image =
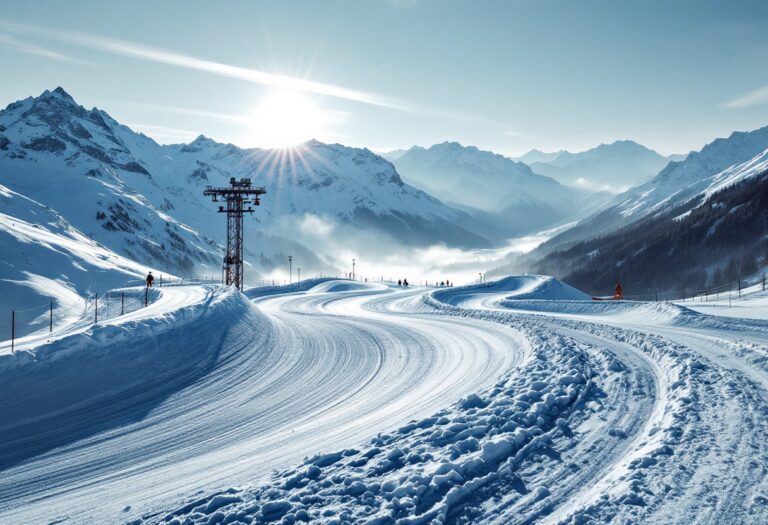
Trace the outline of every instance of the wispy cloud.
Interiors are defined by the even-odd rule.
[[[133,129],[145,134],[153,138],[157,139],[161,138],[166,139],[180,140],[185,141],[193,139],[199,135],[199,132],[183,129],[159,125],[140,123],[128,123],[126,125]]]
[[[505,128],[505,124],[479,115],[450,108],[422,104],[332,84],[317,82],[311,80],[232,65],[196,57],[138,43],[87,33],[59,30],[53,28],[13,23],[0,19],[0,27],[5,31],[26,36],[35,35],[42,39],[51,39],[96,51],[194,70],[225,77],[238,79],[272,87],[289,89],[363,103],[369,105],[440,117],[463,122],[468,122]],[[405,0],[402,5],[409,5],[413,2]],[[51,52],[65,58],[56,52]]]
[[[748,107],[765,104],[768,104],[768,86],[765,86],[751,91],[739,97],[724,103],[723,106],[727,108],[739,108]]]
[[[143,108],[170,113],[197,117],[216,121],[238,123],[249,123],[251,119],[246,116],[207,111],[190,108],[157,104],[145,103],[132,103],[131,105]]]
[[[5,34],[0,34],[0,45],[8,47],[27,53],[59,61],[73,63],[84,63],[83,61],[70,57],[56,51],[52,50],[36,45],[20,40],[12,36]]]
[[[210,73],[215,75],[243,80],[272,87],[284,88],[333,97],[388,108],[405,109],[404,105],[397,101],[375,94],[320,82],[248,68],[223,63],[195,57],[172,51],[123,40],[114,39],[99,35],[16,24],[0,21],[0,26],[11,31],[37,34],[101,52],[130,57],[142,60]]]

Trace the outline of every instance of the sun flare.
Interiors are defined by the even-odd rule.
[[[311,139],[322,137],[327,134],[331,119],[329,113],[323,110],[308,96],[301,92],[289,90],[275,90],[268,93],[255,109],[252,114],[253,127],[251,141],[255,146],[271,148],[288,148]]]

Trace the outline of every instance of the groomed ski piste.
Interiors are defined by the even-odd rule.
[[[331,523],[402,524],[475,523],[767,523],[768,513],[768,295],[757,289],[746,290],[739,300],[697,303],[592,302],[587,295],[547,276],[519,276],[467,287],[425,289],[338,280],[311,280],[287,287],[254,288],[243,294],[216,285],[160,288],[150,306],[94,326],[81,319],[52,336],[29,336],[13,355],[0,348],[0,523]]]

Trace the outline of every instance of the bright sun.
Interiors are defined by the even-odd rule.
[[[330,119],[328,113],[322,110],[304,93],[288,90],[274,90],[267,94],[251,115],[253,124],[252,135],[252,141],[256,146],[271,148],[282,148],[291,147],[313,138],[322,137],[327,131]]]

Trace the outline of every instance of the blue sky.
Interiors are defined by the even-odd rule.
[[[697,149],[713,138],[768,125],[768,1],[693,2],[519,1],[482,2],[410,0],[297,2],[173,2],[5,1],[0,4],[0,105],[61,85],[86,107],[98,106],[119,120],[163,142],[187,141],[199,133],[243,146],[268,145],[276,135],[287,140],[314,138],[382,150],[454,140],[511,155],[520,154],[532,148],[580,150],[618,139],[633,139],[666,154]]]

